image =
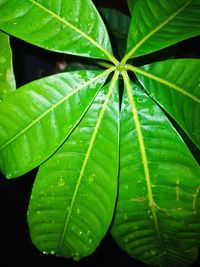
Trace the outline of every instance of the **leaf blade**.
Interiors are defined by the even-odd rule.
[[[199,90],[200,78],[199,80],[200,74],[199,70],[200,68],[200,61],[197,59],[180,59],[176,60],[172,60],[151,64],[140,68],[141,73],[136,73],[138,78],[145,88],[146,90],[180,125],[197,146],[200,147],[200,138],[199,140],[200,133],[198,125],[199,123],[198,115],[200,111],[200,95]],[[190,119],[192,115],[193,120]],[[177,108],[177,104],[180,108]]]
[[[156,266],[187,266],[197,258],[199,242],[199,216],[200,218],[199,207],[200,199],[198,194],[199,190],[200,181],[199,177],[200,171],[198,166],[183,142],[159,107],[136,85],[132,83],[131,88],[126,79],[126,85],[129,91],[129,98],[126,94],[122,105],[121,122],[120,171],[120,182],[119,193],[116,216],[112,228],[112,233],[118,244],[130,255],[148,264]],[[140,125],[147,161],[150,178],[151,194],[147,182],[141,149],[141,145],[136,128],[138,121]],[[156,215],[157,224],[155,222],[154,211]],[[131,107],[133,101],[136,108]],[[133,99],[130,99],[130,92],[132,95]],[[159,236],[158,233],[157,226],[159,230]]]
[[[0,53],[0,100],[2,100],[15,90],[16,88],[15,80],[13,71],[12,60],[12,53],[9,41],[9,36],[6,34],[0,31],[0,48],[1,46]]]
[[[35,167],[48,158],[61,144],[70,133],[82,117],[89,106],[95,95],[97,90],[101,87],[111,70],[108,70],[102,73],[98,71],[80,71],[69,73],[64,73],[45,78],[26,85],[19,89],[8,98],[3,101],[0,105],[1,137],[1,150],[0,164],[2,171],[6,174],[9,179],[20,175]],[[75,109],[77,104],[80,109]]]
[[[200,34],[199,30],[200,20],[199,18],[200,6],[198,1],[187,0],[179,1],[177,4],[173,1],[168,1],[166,2],[161,0],[156,2],[152,1],[145,1],[141,2],[137,0],[133,6],[133,12],[135,15],[132,20],[127,47],[127,54],[122,61],[126,62],[129,58],[136,57],[151,53],[186,39],[196,36]],[[138,20],[144,22],[141,24],[137,24]]]
[[[78,1],[72,5],[71,5],[69,0],[65,1],[37,1],[33,0],[17,2],[19,1],[7,1],[5,5],[3,0],[0,3],[2,15],[0,22],[0,28],[15,36],[31,43],[50,50],[84,56],[111,60],[111,61],[116,62],[112,54],[112,50],[108,36],[104,25],[96,9],[90,0]],[[98,31],[102,33],[100,37]],[[25,27],[28,23],[29,27]],[[68,39],[64,37],[68,35]]]
[[[112,217],[117,190],[118,156],[118,120],[115,119],[119,116],[118,103],[113,101],[116,96],[113,92],[116,88],[116,80],[104,87],[99,94],[83,119],[64,145],[60,148],[53,157],[41,166],[33,188],[32,197],[30,202],[28,219],[31,232],[32,239],[36,246],[41,250],[49,253],[53,250],[57,254],[66,257],[73,257],[77,259],[88,255],[95,250],[101,239],[104,235],[111,221]],[[41,188],[46,196],[50,196],[53,191],[54,201],[51,203],[54,207],[47,206],[47,198],[41,194]],[[55,224],[47,225],[43,230],[42,226],[48,220],[54,220]],[[64,181],[58,188],[57,184],[57,180],[60,175]],[[53,243],[51,243],[51,234],[56,232]],[[105,144],[112,148],[111,150],[104,150]],[[104,164],[106,156],[108,163]],[[41,211],[38,217],[37,211]],[[51,185],[56,186],[53,190]],[[52,213],[47,214],[49,209]],[[58,215],[54,214],[59,210]],[[44,178],[49,176],[49,180]],[[112,121],[112,127],[109,126]],[[58,228],[53,227],[56,224]],[[61,161],[59,164],[57,160]]]
[[[117,54],[117,58],[121,59],[124,55],[126,50],[126,42],[128,34],[128,30],[130,25],[130,17],[117,10],[108,8],[100,8],[100,13],[102,16],[105,22],[108,29],[110,29],[110,34],[112,35],[113,39],[113,46],[116,50]]]

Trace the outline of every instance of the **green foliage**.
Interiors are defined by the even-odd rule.
[[[96,249],[109,228],[118,245],[131,256],[153,266],[188,266],[197,259],[200,242],[200,169],[189,149],[176,129],[176,124],[198,148],[200,145],[199,119],[200,109],[200,59],[170,59],[145,65],[134,64],[136,57],[149,54],[200,34],[200,0],[182,0],[178,1],[128,0],[128,4],[132,18],[112,9],[100,9],[102,19],[91,0],[66,1],[42,0],[0,0],[0,47],[0,157],[0,167],[6,178],[16,178],[36,167],[40,167],[33,186],[28,212],[28,221],[32,240],[38,249],[45,253],[49,253],[77,260],[89,255]],[[31,82],[15,90],[14,76],[12,72],[12,56],[7,33],[30,43],[52,51],[90,58],[89,66],[84,60],[71,65],[68,71]],[[108,35],[104,22],[108,29]]]

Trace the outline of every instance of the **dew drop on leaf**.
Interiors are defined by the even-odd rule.
[[[61,175],[58,179],[58,186],[59,186],[61,187],[65,185],[65,181]]]
[[[91,175],[90,175],[88,179],[91,184],[94,180],[95,175],[93,174]]]
[[[91,231],[89,229],[86,234],[88,237],[91,233]]]
[[[80,237],[83,233],[82,231],[79,231],[78,235],[79,234]]]
[[[80,214],[80,208],[77,208],[76,213],[79,214]]]
[[[139,103],[143,103],[144,101],[145,100],[141,97],[137,97],[137,102]]]
[[[76,251],[73,257],[73,258],[75,261],[79,261],[80,259],[80,254],[77,252]]]
[[[54,255],[56,253],[54,252],[56,251],[52,250],[51,249],[50,254]]]
[[[6,58],[5,57],[1,57],[0,60],[0,61],[3,65],[6,61]]]
[[[93,240],[91,239],[88,240],[88,245],[91,245],[93,242]]]
[[[154,92],[152,92],[148,95],[150,95],[150,97],[154,97],[155,93],[154,95]]]

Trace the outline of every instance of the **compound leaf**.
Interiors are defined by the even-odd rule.
[[[63,256],[68,258],[72,257],[77,260],[92,253],[96,248],[105,234],[110,224],[112,219],[117,191],[118,169],[118,126],[119,108],[117,92],[116,75],[111,82],[101,89],[87,113],[78,126],[58,151],[45,163],[40,168],[34,184],[29,207],[28,220],[33,243],[42,251]]]
[[[98,90],[102,86],[110,71],[103,72],[97,71],[79,71],[59,74],[55,75],[35,81],[24,86],[14,92],[2,102],[0,104],[0,167],[4,174],[9,178],[17,177],[36,167],[49,157],[62,143],[70,133],[80,120],[90,105]]]
[[[105,22],[108,29],[110,29],[110,34],[113,38],[113,47],[115,47],[117,55],[120,59],[124,56],[126,49],[126,44],[128,35],[128,31],[130,24],[130,17],[117,10],[112,9],[108,8],[102,8],[99,10]]]

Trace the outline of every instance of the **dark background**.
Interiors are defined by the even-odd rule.
[[[35,248],[30,239],[26,215],[31,190],[37,170],[34,170],[19,178],[11,180],[6,180],[0,173],[0,242],[0,267],[10,267],[16,265],[21,266],[38,265],[53,266],[58,267],[67,266],[71,267],[75,266],[79,267],[94,266],[107,266],[113,264],[120,267],[147,266],[131,258],[119,248],[108,233],[102,241],[100,245],[92,255],[77,262],[49,255],[44,255]],[[26,83],[43,76],[49,75],[57,71],[57,62],[64,60],[71,60],[71,56],[67,58],[61,54],[52,53],[42,49],[35,47],[15,38],[11,38],[11,44],[13,49],[14,59],[14,67],[18,87]],[[196,57],[200,58],[199,46],[200,42],[198,37],[180,43],[175,47],[176,57]],[[129,15],[125,1],[94,1],[97,6],[109,7],[113,7],[122,11]],[[200,258],[199,260],[191,266],[200,266]],[[192,148],[195,157],[198,158],[196,149]]]

